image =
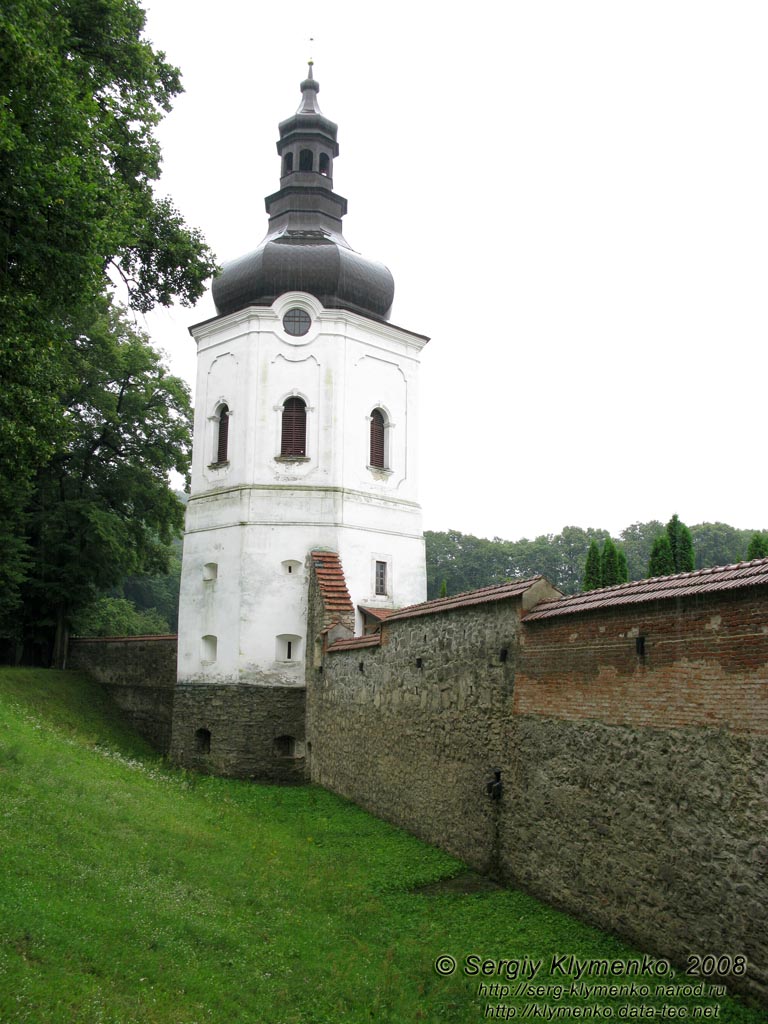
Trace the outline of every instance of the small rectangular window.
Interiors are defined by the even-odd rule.
[[[383,561],[376,561],[375,568],[375,595],[387,595],[387,563]]]
[[[287,641],[286,656],[286,660],[292,660],[292,641]]]

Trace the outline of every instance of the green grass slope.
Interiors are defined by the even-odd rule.
[[[341,1024],[347,1022],[481,1021],[500,1004],[516,1015],[546,1018],[549,1008],[566,1017],[600,1003],[614,1019],[637,1017],[635,1008],[645,1004],[657,1014],[664,1005],[738,1024],[757,1024],[764,1016],[724,997],[653,995],[658,977],[585,978],[590,982],[649,984],[651,995],[590,998],[567,994],[571,980],[549,970],[557,952],[584,958],[637,956],[620,943],[516,892],[498,890],[471,895],[415,888],[458,873],[461,864],[317,788],[274,788],[196,776],[168,768],[121,723],[100,689],[74,673],[0,669],[0,1024]],[[542,958],[537,984],[566,986],[564,992],[522,993],[506,975],[468,975],[462,965],[470,953],[485,959]],[[459,966],[445,977],[434,968],[440,954],[451,954]],[[483,994],[480,984],[509,984],[515,991]]]

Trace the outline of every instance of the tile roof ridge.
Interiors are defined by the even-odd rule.
[[[589,594],[615,592],[625,589],[675,580],[690,579],[710,575],[715,575],[761,563],[768,565],[768,557],[750,560],[744,560],[739,562],[713,566],[671,574],[644,578],[613,585],[609,587],[596,588],[590,591],[582,591],[569,595],[565,595],[561,600]]]
[[[309,553],[315,575],[326,606],[329,610],[336,612],[342,609],[346,611],[354,611],[353,605],[346,581],[344,570],[339,553],[335,551],[314,549]]]
[[[762,585],[768,582],[768,557],[724,565],[705,567],[701,569],[631,581],[609,587],[574,593],[555,600],[540,603],[525,616],[525,621],[578,612],[587,612],[609,607],[642,603],[653,600],[662,600],[727,589],[737,589],[752,585]]]
[[[447,608],[455,604],[474,600],[476,604],[481,602],[476,599],[486,596],[491,597],[496,593],[501,593],[511,588],[521,588],[525,584],[531,585],[545,577],[541,574],[528,577],[511,579],[502,583],[493,584],[448,596],[434,598],[390,611],[390,616],[398,616],[412,613],[417,610],[436,611],[443,607]]]

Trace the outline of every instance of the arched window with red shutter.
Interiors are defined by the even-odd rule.
[[[218,413],[215,458],[215,463],[223,463],[228,461],[228,443],[229,421],[229,410],[227,404],[221,406]]]
[[[306,457],[306,404],[300,397],[292,396],[284,403],[282,415],[281,457]]]
[[[376,408],[371,412],[370,419],[370,457],[369,466],[376,468],[386,468],[386,454],[385,441],[386,423],[385,416],[381,409]]]

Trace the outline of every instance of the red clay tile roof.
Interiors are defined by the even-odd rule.
[[[544,578],[540,575],[521,580],[517,580],[490,586],[444,598],[439,598],[393,611],[387,618],[387,622],[413,617],[430,614],[492,602],[522,595],[536,582]]]
[[[380,645],[381,641],[381,635],[377,633],[354,637],[338,639],[328,647],[328,652],[332,653],[337,651],[361,649]]]
[[[321,551],[312,551],[311,558],[327,612],[353,612],[353,605],[347,587],[342,566],[337,552]]]
[[[392,615],[394,611],[393,609],[385,608],[375,608],[359,605],[361,611],[372,618],[378,621],[382,621]]]
[[[632,582],[564,597],[560,600],[542,603],[524,617],[526,622],[609,607],[627,605],[768,584],[768,558],[730,565],[708,568],[696,571]]]

